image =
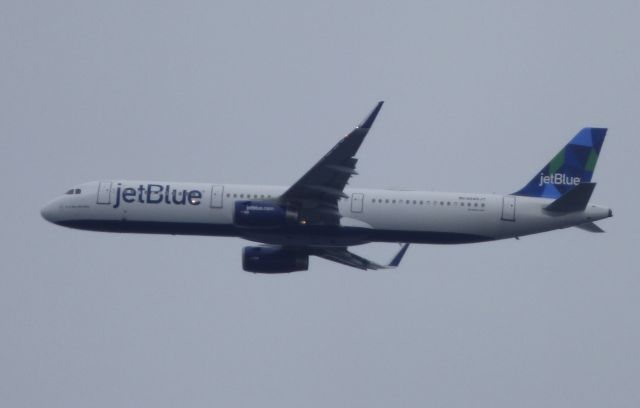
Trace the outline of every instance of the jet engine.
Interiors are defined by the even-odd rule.
[[[293,224],[297,223],[298,217],[298,212],[287,207],[274,202],[264,201],[237,201],[235,203],[233,220],[234,224],[240,227],[253,228],[271,228],[280,227],[289,224]]]
[[[271,274],[278,273],[285,273],[299,271],[304,271],[308,270],[309,255],[296,253],[279,247],[272,247],[265,246],[261,247],[247,247],[243,248],[243,259],[242,264],[245,271],[257,273],[267,273]]]

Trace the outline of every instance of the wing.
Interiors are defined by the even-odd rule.
[[[322,248],[312,254],[320,257],[349,266],[365,270],[372,269],[388,269],[397,267],[408,249],[409,243],[403,245],[399,251],[388,265],[381,265],[348,251],[347,247],[341,248]]]
[[[282,195],[278,200],[298,209],[301,215],[308,223],[319,224],[338,225],[340,217],[338,209],[338,200],[347,197],[343,191],[350,177],[356,174],[355,168],[357,161],[354,157],[383,105],[381,100],[364,121],[337,144],[305,174]]]

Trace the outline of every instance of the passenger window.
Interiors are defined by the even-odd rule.
[[[395,199],[391,201],[393,202],[391,203],[394,203],[395,205],[396,201]]]

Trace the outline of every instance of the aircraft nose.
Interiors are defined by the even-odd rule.
[[[56,221],[57,206],[52,202],[51,202],[42,207],[41,211],[41,216],[46,220],[50,222],[55,223]]]

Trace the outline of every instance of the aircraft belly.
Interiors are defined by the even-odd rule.
[[[371,242],[369,235],[369,230],[358,228],[301,226],[297,227],[272,230],[239,230],[239,235],[248,240],[274,245],[299,246],[333,246],[340,247],[365,244]]]

